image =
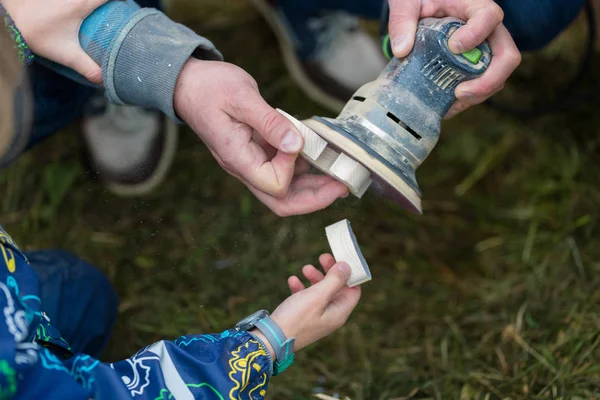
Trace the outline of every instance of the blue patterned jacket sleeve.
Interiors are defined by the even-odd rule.
[[[146,347],[130,358],[114,363],[103,363],[85,354],[73,354],[64,339],[50,339],[46,332],[56,329],[45,315],[38,296],[39,286],[38,278],[17,246],[0,226],[0,343],[0,399],[69,399],[94,400],[128,398],[157,400],[178,399],[264,399],[272,369],[271,361],[262,344],[251,335],[233,330],[214,335],[196,335],[184,336],[174,341],[161,341]]]

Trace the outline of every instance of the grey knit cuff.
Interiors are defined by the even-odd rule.
[[[115,41],[106,65],[102,67],[107,99],[115,104],[130,104],[148,108],[159,109],[172,119],[181,122],[177,117],[173,104],[175,85],[183,66],[192,56],[209,60],[223,60],[222,55],[209,40],[198,35],[190,29],[171,20],[155,9],[140,9],[121,31]]]

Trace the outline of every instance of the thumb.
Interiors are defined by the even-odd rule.
[[[328,272],[324,279],[320,282],[314,286],[320,286],[319,291],[325,294],[329,299],[333,298],[336,294],[346,286],[351,274],[351,268],[347,263],[343,262],[339,262],[334,265]]]
[[[421,11],[421,0],[389,0],[390,13],[389,22],[389,30],[392,46],[392,50],[395,56],[399,58],[406,57],[411,51],[413,46],[418,23]]]
[[[235,107],[233,107],[233,117],[250,126],[266,141],[272,146],[284,153],[289,154],[298,154],[302,149],[304,145],[303,137],[290,121],[270,106],[265,101],[257,90],[253,89],[252,90],[244,91],[242,96],[235,100]]]

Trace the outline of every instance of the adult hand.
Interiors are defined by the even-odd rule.
[[[332,333],[345,324],[349,316],[358,303],[361,293],[360,287],[349,288],[346,283],[350,275],[350,267],[345,263],[336,263],[332,255],[324,254],[318,259],[326,275],[310,264],[302,269],[303,274],[312,285],[307,289],[297,276],[289,277],[288,282],[292,295],[279,305],[275,311],[271,314],[271,318],[277,323],[287,337],[295,337],[295,343],[294,350],[296,351]],[[258,335],[269,348],[270,353],[274,356],[273,351],[261,332],[255,329],[251,332]]]
[[[176,83],[174,102],[176,112],[202,139],[218,162],[227,172],[240,180],[266,205],[278,215],[283,216],[310,213],[327,207],[338,198],[348,194],[348,189],[342,184],[327,176],[307,174],[308,170],[307,164],[297,158],[303,147],[303,138],[292,123],[267,104],[260,94],[253,78],[239,67],[224,62],[189,59]]]
[[[33,53],[40,56],[68,67],[74,70],[91,82],[101,84],[102,80],[101,67],[88,56],[81,47],[79,41],[79,29],[84,19],[108,0],[2,0],[2,4],[10,15]]]
[[[418,21],[426,17],[442,17],[451,16],[466,21],[466,25],[457,30],[450,39],[448,44],[451,51],[455,53],[461,53],[472,49],[487,39],[489,43],[493,57],[489,68],[480,78],[462,83],[456,88],[455,93],[458,99],[445,117],[450,118],[471,106],[482,102],[503,88],[505,82],[521,62],[521,56],[509,32],[502,23],[504,16],[502,9],[492,0],[389,0],[390,12],[389,29],[393,52],[396,57],[406,57],[413,47]]]

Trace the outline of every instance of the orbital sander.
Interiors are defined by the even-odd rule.
[[[313,166],[347,185],[351,193],[360,198],[371,187],[414,213],[422,213],[421,194],[415,175],[416,170],[433,149],[439,138],[441,121],[456,99],[454,93],[456,86],[465,81],[477,78],[486,71],[491,61],[491,52],[487,41],[466,53],[454,54],[448,49],[448,41],[452,34],[465,23],[455,18],[426,18],[419,21],[414,47],[409,55],[402,59],[391,57],[389,35],[383,40],[384,52],[391,60],[377,79],[361,87],[346,104],[337,118],[313,117],[307,120],[299,121],[279,110],[296,125],[305,138],[305,146],[302,154]]]

